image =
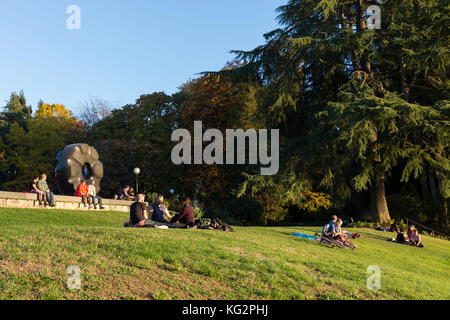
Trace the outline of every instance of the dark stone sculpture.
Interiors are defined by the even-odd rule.
[[[96,181],[96,189],[98,193],[100,190],[100,183],[103,176],[103,165],[99,160],[99,154],[95,149],[87,144],[74,144],[65,147],[64,150],[60,151],[57,156],[58,164],[56,168],[56,178],[59,189],[66,195],[73,195],[79,185],[83,179]]]

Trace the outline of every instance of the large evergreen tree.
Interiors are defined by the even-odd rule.
[[[237,59],[243,66],[230,71],[221,71],[241,81],[256,82],[264,86],[260,111],[268,126],[281,128],[285,142],[283,167],[278,177],[250,178],[247,183],[263,185],[275,184],[280,192],[290,197],[300,196],[311,187],[326,187],[334,196],[334,201],[345,200],[355,191],[370,189],[371,208],[374,218],[384,223],[390,219],[386,198],[386,184],[391,169],[404,162],[402,181],[407,181],[411,175],[417,179],[429,167],[439,179],[439,190],[445,205],[448,200],[448,161],[447,112],[448,85],[449,41],[448,26],[449,4],[443,0],[353,1],[290,0],[286,5],[279,8],[281,28],[266,35],[267,43],[249,52],[237,51]],[[380,30],[368,30],[366,21],[368,14],[365,10],[371,3],[381,7],[382,23]]]

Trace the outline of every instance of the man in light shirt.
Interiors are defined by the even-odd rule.
[[[88,188],[88,193],[92,200],[92,203],[94,207],[94,209],[97,209],[96,203],[96,199],[97,199],[100,206],[100,209],[104,211],[105,207],[103,207],[102,199],[103,198],[98,195],[97,196],[95,185],[95,180],[92,180]]]

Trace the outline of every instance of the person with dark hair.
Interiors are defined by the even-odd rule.
[[[397,235],[396,242],[402,244],[407,244],[408,242],[404,234],[404,230],[401,228],[400,227],[400,232],[397,233]]]
[[[172,225],[173,223],[175,227],[182,227],[193,228],[194,224],[194,212],[192,207],[191,206],[191,200],[187,197],[183,199],[182,203],[183,209],[182,207],[181,213],[172,218],[170,222]]]
[[[415,230],[415,226],[414,225],[410,225],[407,231],[407,240],[410,240],[411,236],[413,235]]]
[[[408,238],[409,238],[409,243],[414,246],[423,248],[422,240],[417,229],[415,229],[412,233]]]
[[[89,195],[89,191],[88,187],[86,183],[86,180],[82,180],[81,184],[78,186],[76,191],[74,195],[82,198],[82,203],[83,203],[85,208],[86,208],[91,204],[91,200]]]
[[[156,202],[152,204],[153,209],[154,211],[152,216],[151,219],[152,220],[156,222],[165,224],[169,224],[169,221],[166,219],[172,219],[172,217],[169,212],[167,208],[164,204],[164,199],[163,195],[159,194],[156,197]]]
[[[134,195],[130,194],[130,191],[131,189],[129,185],[126,185],[121,191],[118,196],[118,200],[134,201],[136,199]]]
[[[328,225],[329,226],[327,231],[326,232],[327,234],[331,234],[333,231],[338,220],[338,217],[335,215],[334,214],[331,218],[331,220]]]
[[[30,193],[32,193],[37,194],[37,198],[40,206],[44,204],[45,205],[46,205],[45,192],[40,190],[37,185],[39,180],[39,178],[38,176],[34,176],[32,181],[29,186]]]
[[[128,195],[131,199],[135,200],[133,199],[137,199],[136,198],[135,192],[133,187],[130,187],[129,192],[128,190]]]
[[[49,203],[50,207],[55,207],[56,205],[54,200],[54,196],[52,192],[50,190],[47,183],[47,175],[42,173],[40,179],[37,184],[38,188],[38,189],[44,192],[47,203]]]

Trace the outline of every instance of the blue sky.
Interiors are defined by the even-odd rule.
[[[35,109],[38,101],[64,104],[76,113],[82,102],[92,97],[98,97],[106,100],[116,107],[132,103],[142,94],[163,91],[170,94],[176,92],[179,86],[200,72],[219,69],[234,57],[228,51],[235,49],[249,50],[264,43],[263,34],[277,28],[275,9],[288,0],[166,0],[162,1],[148,0],[110,1],[100,0],[15,0],[0,2],[0,39],[2,47],[0,51],[0,106],[4,106],[11,92],[24,90],[27,101]],[[81,10],[81,30],[69,30],[65,24],[70,15],[65,12],[70,5],[78,5]]]

